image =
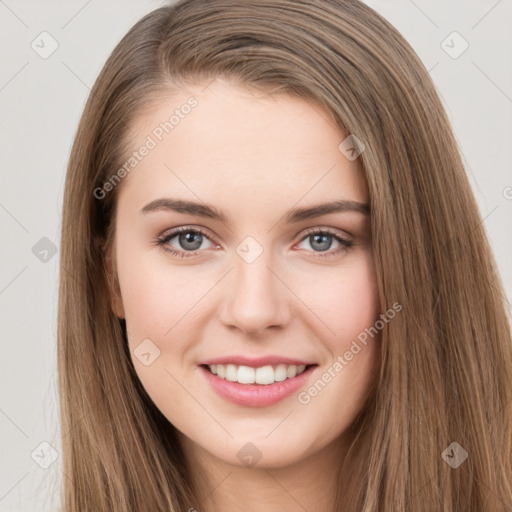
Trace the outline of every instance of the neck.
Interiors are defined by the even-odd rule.
[[[242,503],[244,512],[304,512],[304,510],[335,510],[335,499],[339,476],[339,468],[346,452],[347,442],[340,438],[313,454],[286,466],[248,467],[228,463],[211,454],[180,433],[179,437],[191,469],[193,486],[198,494],[194,508],[199,512],[239,512]]]

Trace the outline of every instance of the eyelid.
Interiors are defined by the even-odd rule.
[[[180,226],[166,230],[160,235],[156,238],[158,239],[170,237],[172,238],[179,234],[183,232],[197,232],[203,235],[217,245],[221,245],[215,240],[215,236],[211,234],[209,230],[200,226],[190,225],[183,225],[185,226]]]
[[[163,238],[171,235],[175,236],[181,232],[196,231],[202,234],[217,245],[221,245],[216,240],[216,238],[208,229],[201,226],[191,225],[184,225],[165,230],[158,238]],[[353,237],[348,232],[320,225],[320,226],[311,227],[306,229],[301,233],[301,238],[297,241],[301,242],[306,236],[313,233],[324,232],[352,241]]]
[[[353,241],[353,237],[348,233],[339,229],[331,228],[324,226],[316,226],[312,228],[307,228],[302,234],[302,238],[299,240],[301,241],[307,236],[314,233],[320,232],[325,233],[342,238],[347,241]]]
[[[185,251],[181,249],[177,249],[169,245],[170,240],[174,238],[183,232],[196,232],[201,234],[213,244],[217,246],[216,249],[221,245],[215,242],[215,237],[211,236],[208,229],[202,227],[190,225],[184,225],[166,230],[161,234],[155,237],[152,244],[160,248],[167,253],[175,257],[187,258],[194,257],[204,252],[203,250]]]
[[[342,234],[337,230],[332,228],[317,226],[313,228],[309,228],[303,232],[298,244],[299,244],[308,239],[309,236],[316,234],[327,234],[336,240],[340,246],[337,249],[317,252],[318,251],[306,251],[307,257],[316,260],[326,260],[338,258],[343,253],[348,253],[350,249],[354,247],[356,243],[351,235],[346,234]]]
[[[201,234],[218,247],[221,246],[210,233],[209,230],[200,226],[188,225],[183,225],[163,232],[161,235],[157,236],[154,242],[157,245],[162,246],[163,249],[174,254],[178,254],[184,257],[193,257],[202,252],[206,252],[204,250],[186,251],[167,246],[168,242],[182,232],[196,232]],[[341,247],[333,251],[318,252],[312,251],[307,251],[316,254],[313,258],[322,258],[339,255],[337,254],[344,249],[347,250],[355,244],[352,236],[345,232],[342,235],[339,230],[323,226],[316,226],[307,229],[301,233],[300,238],[295,245],[299,244],[305,240],[309,236],[313,234],[326,234],[331,236],[337,240]]]

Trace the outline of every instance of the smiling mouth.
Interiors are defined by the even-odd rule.
[[[242,365],[228,364],[218,364],[206,365],[201,366],[220,378],[225,380],[242,384],[269,385],[291,379],[303,373],[310,368],[318,365],[290,365],[286,364],[268,365],[256,368]]]

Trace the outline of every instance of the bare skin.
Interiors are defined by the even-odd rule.
[[[217,80],[205,89],[206,83],[170,93],[168,99],[136,120],[132,148],[138,148],[161,122],[193,96],[198,102],[120,184],[113,256],[120,285],[120,296],[112,301],[115,314],[126,319],[130,349],[137,374],[154,403],[177,429],[200,493],[195,509],[201,512],[255,512],[332,510],[338,467],[348,444],[347,429],[363,406],[377,364],[379,338],[370,341],[339,371],[332,370],[337,357],[351,350],[354,339],[380,316],[368,214],[357,211],[334,212],[289,223],[283,218],[289,210],[341,200],[368,204],[368,194],[358,162],[347,159],[337,147],[345,138],[321,108],[301,99],[283,95],[270,96]],[[208,359],[234,354],[254,357],[270,355],[289,356],[318,364],[300,391],[273,405],[262,407],[243,406],[228,401],[211,388],[200,365]],[[161,208],[144,213],[141,208],[159,198],[171,198],[211,205],[225,214],[226,221]],[[133,354],[144,339],[160,354],[147,366]],[[202,241],[194,251],[180,232],[160,246],[154,240],[181,226],[190,228],[189,240]],[[251,249],[263,252],[249,264],[236,250],[248,236],[253,238]],[[257,448],[260,458],[250,467],[241,456],[250,444]],[[307,392],[330,369],[330,380],[313,396]],[[336,239],[333,234],[351,242],[351,247]],[[325,234],[316,240],[310,232]],[[185,257],[164,250],[173,249]]]

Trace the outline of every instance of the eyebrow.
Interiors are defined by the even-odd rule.
[[[212,219],[224,223],[228,222],[227,216],[223,212],[208,204],[169,198],[159,198],[145,205],[140,211],[143,214],[162,210],[188,214]],[[368,204],[350,200],[338,200],[322,204],[299,208],[294,208],[287,212],[284,217],[285,222],[290,223],[294,223],[332,213],[354,212],[366,215],[370,214],[370,208]]]

